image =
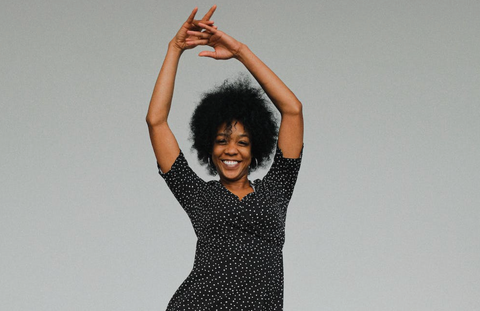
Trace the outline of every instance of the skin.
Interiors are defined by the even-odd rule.
[[[216,6],[212,6],[201,20],[194,20],[198,9],[194,9],[170,43],[152,95],[146,119],[154,152],[158,163],[163,172],[168,172],[180,152],[179,145],[168,124],[168,116],[171,106],[176,74],[180,58],[184,51],[192,49],[198,46],[210,46],[214,51],[201,51],[198,56],[211,58],[217,60],[226,60],[233,59],[241,62],[257,81],[280,113],[281,117],[278,139],[278,145],[286,158],[299,158],[303,145],[303,121],[302,104],[280,78],[251,51],[248,46],[219,30],[210,19],[216,10]],[[224,177],[220,176],[221,183],[240,198],[245,194],[252,191],[246,175],[241,175],[241,182],[233,184],[228,171],[224,173]]]
[[[178,143],[168,124],[168,115],[170,110],[173,94],[176,75],[180,58],[184,51],[194,48],[196,46],[187,44],[186,41],[189,37],[186,31],[193,30],[199,30],[198,23],[200,21],[193,19],[199,9],[195,8],[187,19],[183,24],[173,39],[169,42],[166,56],[156,82],[150,103],[146,119],[149,131],[151,143],[158,163],[163,172],[168,172],[179,154],[180,150]],[[209,21],[216,9],[216,6],[212,6],[202,19],[205,23],[213,25],[213,21]],[[209,42],[206,39],[204,43]]]
[[[229,190],[240,198],[253,191],[248,180],[249,167],[252,161],[250,135],[246,132],[242,123],[238,122],[232,124],[231,129],[227,129],[226,124],[222,124],[219,128],[214,143],[211,157],[213,162],[220,177],[220,182]]]

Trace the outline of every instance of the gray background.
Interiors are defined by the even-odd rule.
[[[218,27],[251,47],[290,86],[304,104],[306,131],[304,162],[288,215],[285,254],[285,310],[480,310],[480,121],[480,1],[319,1],[246,1],[217,1],[219,7],[214,19]],[[0,310],[164,310],[171,296],[190,271],[193,262],[195,236],[188,219],[158,175],[144,119],[153,86],[169,41],[196,4],[202,15],[212,3],[187,1],[3,1],[0,12],[0,147]],[[185,53],[181,62],[170,123],[188,159],[202,177],[209,178],[190,152],[187,121],[201,92],[244,70],[236,61],[221,62],[197,57],[199,49]]]

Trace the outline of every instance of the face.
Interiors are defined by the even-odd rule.
[[[212,160],[220,177],[220,180],[229,182],[240,180],[244,178],[247,179],[249,168],[251,161],[251,145],[250,136],[246,131],[242,123],[233,121],[230,129],[227,128],[225,123],[220,126],[217,132],[217,135],[214,142],[212,154]]]

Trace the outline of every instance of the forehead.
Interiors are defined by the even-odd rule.
[[[249,136],[248,132],[245,129],[242,123],[238,121],[233,121],[229,124],[226,122],[222,123],[218,128],[217,133],[217,135],[229,135],[227,136],[233,135],[231,134],[236,135]]]

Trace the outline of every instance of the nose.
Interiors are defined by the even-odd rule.
[[[227,144],[225,151],[225,154],[230,155],[236,155],[238,152],[235,142],[231,141]]]

